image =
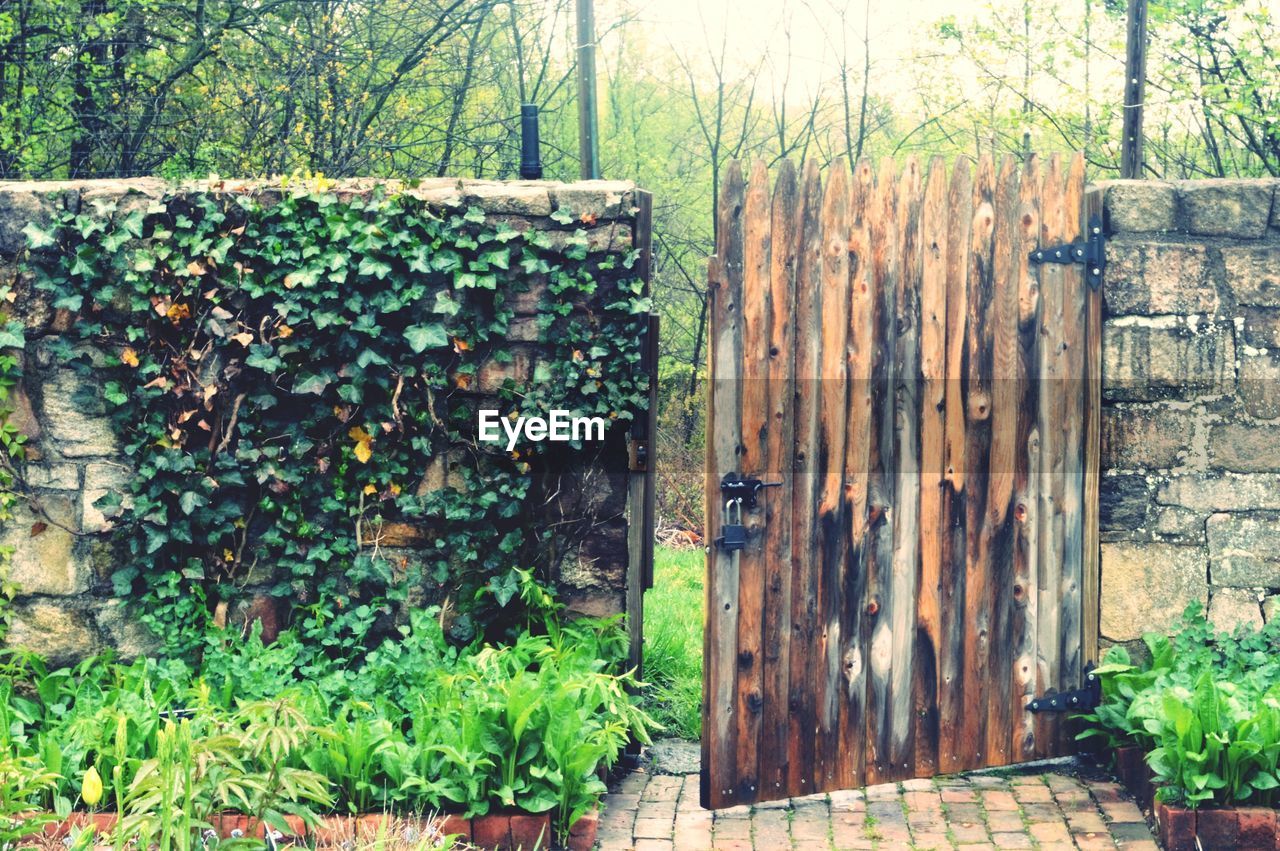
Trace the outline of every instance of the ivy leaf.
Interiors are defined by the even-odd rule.
[[[28,248],[36,250],[52,246],[56,244],[55,234],[55,230],[46,230],[41,228],[34,222],[28,222],[22,231],[27,237]]]
[[[16,348],[20,349],[24,347],[25,343],[23,322],[12,320],[0,327],[0,348]]]
[[[324,390],[331,382],[333,376],[324,374],[301,373],[293,386],[293,392],[298,395],[312,394],[321,395]]]
[[[192,491],[184,491],[179,498],[179,505],[184,514],[189,515],[197,508],[206,504],[206,499],[201,495]]]
[[[363,427],[355,426],[349,430],[348,435],[355,442],[354,453],[357,459],[362,463],[368,463],[372,456],[372,452],[371,447],[372,437]]]
[[[431,323],[423,325],[412,326],[406,329],[405,337],[410,347],[415,354],[420,354],[429,348],[440,347],[448,345],[448,339],[443,325],[439,323]]]

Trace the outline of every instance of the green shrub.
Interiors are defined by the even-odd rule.
[[[457,648],[446,644],[437,609],[414,611],[398,642],[384,642],[359,666],[332,664],[324,670],[296,665],[300,643],[291,633],[266,646],[255,633],[240,643],[227,636],[211,638],[200,670],[180,661],[141,660],[125,666],[100,657],[70,669],[48,671],[38,659],[14,656],[0,680],[0,796],[0,813],[36,808],[67,814],[81,799],[83,778],[91,766],[104,781],[100,806],[123,814],[118,843],[137,838],[164,851],[185,849],[214,812],[246,812],[284,830],[284,816],[385,811],[408,814],[445,810],[475,815],[501,806],[551,814],[562,833],[606,791],[599,772],[614,763],[631,736],[647,742],[650,719],[633,703],[631,675],[617,673],[626,640],[615,619],[560,622],[549,612],[537,633],[527,630],[508,644]]]
[[[1096,671],[1101,678],[1103,701],[1093,712],[1081,717],[1090,725],[1079,737],[1102,737],[1112,747],[1131,745],[1144,747],[1162,799],[1192,806],[1245,803],[1271,805],[1280,782],[1276,761],[1280,753],[1280,624],[1273,620],[1260,630],[1242,626],[1232,633],[1214,633],[1198,603],[1188,607],[1177,631],[1170,637],[1144,636],[1150,658],[1136,665],[1122,647],[1111,647]]]

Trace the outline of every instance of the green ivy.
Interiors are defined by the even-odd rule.
[[[557,408],[625,423],[645,405],[647,378],[639,370],[643,320],[650,307],[631,255],[589,253],[587,231],[567,227],[555,234],[490,221],[479,208],[443,214],[408,194],[301,191],[257,193],[176,193],[143,209],[98,201],[45,227],[28,226],[28,266],[55,306],[76,314],[71,332],[54,342],[55,355],[104,380],[101,394],[134,474],[128,488],[99,502],[115,521],[120,553],[114,591],[139,602],[138,612],[176,654],[192,653],[215,616],[251,578],[273,576],[272,594],[293,600],[294,622],[313,648],[333,659],[357,654],[371,629],[419,582],[457,587],[464,617],[480,628],[514,618],[521,568],[545,569],[556,541],[535,513],[547,496],[548,444],[531,444],[512,454],[476,439],[475,391],[483,365],[511,363],[512,298],[544,283],[537,319],[542,352],[532,382],[503,382],[502,407],[527,415]],[[408,521],[428,530],[425,559],[390,555],[369,540],[382,522]],[[430,489],[417,487],[433,458],[451,459],[449,485]]]

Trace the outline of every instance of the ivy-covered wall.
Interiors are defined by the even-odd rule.
[[[159,649],[193,653],[204,630],[261,623],[268,634],[287,626],[330,655],[355,654],[373,637],[394,632],[410,608],[438,602],[458,639],[519,625],[548,588],[571,610],[598,615],[623,612],[627,578],[627,436],[648,395],[642,359],[647,313],[647,231],[641,193],[625,182],[507,183],[445,179],[406,184],[377,181],[168,184],[145,180],[0,184],[0,286],[11,316],[0,343],[20,352],[9,420],[28,438],[17,466],[18,505],[2,530],[15,597],[7,609],[8,641],[65,661],[112,645],[128,656]],[[610,422],[603,443],[522,445],[515,452],[477,439],[477,410],[529,415],[557,407]]]

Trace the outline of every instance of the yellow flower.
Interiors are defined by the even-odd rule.
[[[90,806],[95,806],[101,800],[103,793],[103,785],[102,780],[95,767],[91,765],[85,773],[82,782],[81,796],[84,803]]]

